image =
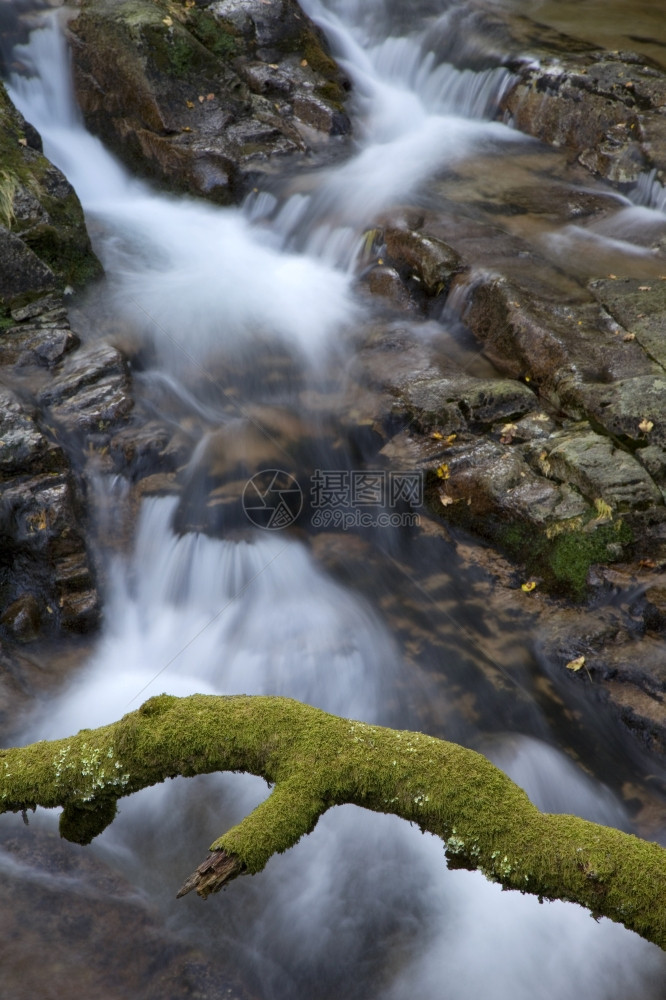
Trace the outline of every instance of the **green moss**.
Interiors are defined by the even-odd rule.
[[[169,777],[221,771],[246,771],[263,777],[276,787],[255,811],[212,845],[232,857],[234,874],[260,871],[272,855],[293,846],[331,805],[350,803],[383,813],[393,813],[443,838],[451,866],[477,869],[503,886],[549,898],[572,900],[624,924],[662,947],[666,947],[666,850],[656,844],[570,816],[541,815],[523,792],[480,754],[424,734],[394,730],[339,718],[288,699],[272,697],[221,697],[197,695],[181,699],[161,695],[111,725],[63,740],[0,751],[0,811],[64,805],[62,834],[85,843],[114,819],[116,799]]]
[[[2,170],[0,173],[0,223],[10,230],[14,221],[14,199],[17,188],[17,179],[12,173]]]
[[[220,18],[215,17],[207,11],[192,7],[186,22],[189,29],[199,42],[216,56],[222,59],[229,59],[238,54],[239,44],[237,32],[232,23]]]
[[[301,35],[298,41],[298,50],[302,52],[311,69],[325,77],[329,80],[335,82],[339,82],[340,72],[335,61],[325,50],[316,34],[311,29],[306,29]]]
[[[496,545],[501,551],[524,566],[526,575],[540,579],[542,588],[556,595],[578,600],[584,599],[587,592],[587,578],[591,566],[595,564],[609,564],[625,558],[627,548],[635,541],[631,528],[621,519],[607,523],[595,523],[598,519],[598,511],[590,508],[584,516],[556,524],[538,524],[515,520],[502,522],[489,514],[483,516],[472,513],[466,503],[455,503],[443,510],[437,491],[438,479],[426,480],[426,501],[438,516],[467,529]]]
[[[586,590],[588,573],[591,565],[616,562],[622,557],[624,548],[633,541],[633,534],[628,526],[621,519],[614,523],[599,525],[590,531],[580,530],[572,532],[565,532],[556,536],[544,552],[547,562],[547,566],[557,584],[578,597],[584,596]]]
[[[41,227],[33,233],[19,234],[26,243],[54,272],[63,284],[71,284],[80,287],[102,274],[102,268],[91,247],[80,202],[73,189],[66,198],[59,192],[56,196],[49,195],[50,180],[56,172],[52,164],[40,153],[25,146],[21,120],[1,83],[0,85],[0,162],[3,166],[0,175],[0,222],[9,228],[15,228],[13,205],[15,193],[21,187],[31,191],[47,212],[51,221],[50,225]],[[58,177],[58,189],[63,178]]]

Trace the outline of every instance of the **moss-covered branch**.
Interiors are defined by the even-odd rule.
[[[525,793],[480,754],[419,733],[402,732],[335,717],[289,699],[245,696],[219,697],[198,695],[182,699],[161,695],[110,726],[82,731],[71,738],[0,751],[0,812],[62,805],[61,833],[70,840],[86,844],[114,819],[117,799],[172,776],[237,770],[261,776],[274,786],[272,794],[248,817],[213,843],[209,856],[185,883],[179,896],[194,888],[205,897],[239,874],[260,872],[273,854],[285,851],[313,829],[319,817],[331,806],[349,802],[382,813],[393,813],[443,838],[450,867],[476,868],[505,887],[547,898],[573,901],[621,923],[666,950],[666,848],[571,816],[541,814],[529,801]]]

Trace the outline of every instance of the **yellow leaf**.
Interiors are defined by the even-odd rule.
[[[644,418],[639,425],[639,429],[644,433],[648,433],[653,430],[654,424],[650,419]]]
[[[186,102],[186,106],[190,109],[194,108],[195,106],[194,102],[187,100]]]
[[[450,477],[450,471],[449,467],[445,462],[436,469],[436,473],[438,477],[443,480],[448,480]]]
[[[582,655],[570,661],[566,665],[566,669],[575,672],[579,671],[583,667],[585,663],[585,657],[586,656]]]
[[[188,126],[186,126],[182,128],[183,133],[184,132],[192,132],[192,128]]]
[[[443,439],[443,435],[440,431],[436,431],[431,434],[431,438],[435,440],[441,440]]]
[[[167,16],[162,19],[162,20],[164,24],[168,27],[170,27],[173,25],[173,21],[171,17]]]
[[[613,516],[612,509],[602,498],[594,499],[594,505],[598,515],[595,520],[598,522],[612,520]]]
[[[526,593],[530,593],[536,588],[537,584],[535,581],[531,580],[531,581],[526,582],[521,585],[521,590]]]

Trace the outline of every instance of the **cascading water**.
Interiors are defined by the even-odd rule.
[[[11,79],[13,99],[43,134],[46,152],[69,175],[91,219],[102,225],[99,240],[111,301],[153,338],[159,379],[175,385],[185,406],[189,390],[178,386],[179,368],[252,343],[277,340],[316,369],[331,345],[365,310],[354,294],[350,269],[364,226],[395,201],[478,150],[527,143],[504,125],[484,121],[506,81],[505,70],[464,74],[423,54],[423,35],[381,38],[383,4],[376,4],[369,35],[366,5],[339,2],[337,12],[310,0],[304,6],[325,27],[355,85],[360,148],[345,164],[320,172],[308,194],[254,196],[238,211],[160,196],[128,175],[82,128],[69,94],[65,50],[53,27],[36,33],[20,57],[33,73]],[[662,997],[663,954],[617,925],[593,922],[580,908],[501,892],[477,874],[446,871],[441,843],[396,820],[345,807],[326,814],[312,835],[255,879],[241,880],[216,904],[174,903],[172,893],[206,844],[260,801],[267,790],[253,778],[212,776],[148,790],[131,799],[92,849],[158,900],[171,930],[214,954],[223,943],[258,996],[278,1000],[297,997],[472,998],[563,1000],[581,994],[597,1000]],[[409,677],[397,644],[372,606],[328,576],[302,541],[254,532],[233,541],[173,533],[174,501],[164,498],[144,502],[131,555],[112,559],[106,602],[106,625],[92,660],[61,696],[27,724],[25,739],[52,737],[112,720],[153,693],[273,693],[289,695],[344,715],[392,723],[402,716],[389,706]],[[571,811],[620,826],[629,824],[616,799],[545,743],[525,738],[487,748],[544,809]],[[14,863],[0,851],[0,870]],[[205,419],[214,424],[216,410],[208,407]]]

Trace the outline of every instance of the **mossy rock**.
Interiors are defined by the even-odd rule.
[[[91,247],[80,202],[74,190],[64,176],[42,153],[40,137],[13,105],[4,87],[0,85],[0,223],[23,243],[54,274],[57,286],[69,284],[79,287],[102,274],[102,268]],[[30,292],[23,281],[17,294],[24,299]],[[38,218],[22,217],[22,206],[30,205],[29,213]],[[6,289],[5,303],[14,300],[10,289]],[[34,292],[41,294],[44,289],[41,282]]]

